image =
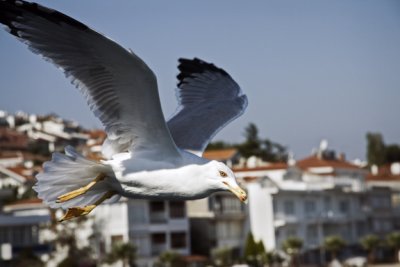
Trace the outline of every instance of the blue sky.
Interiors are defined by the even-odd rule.
[[[312,148],[317,146],[322,138],[326,138],[332,148],[345,153],[348,158],[365,158],[365,135],[367,131],[382,132],[387,143],[400,143],[400,2],[387,0],[377,1],[372,0],[304,1],[291,0],[277,1],[127,1],[104,1],[100,0],[72,1],[49,1],[38,2],[59,10],[83,22],[92,28],[110,37],[125,47],[129,47],[149,65],[157,75],[163,109],[166,118],[176,109],[174,90],[176,85],[177,61],[179,57],[198,57],[214,63],[228,71],[248,95],[249,107],[244,115],[224,129],[215,139],[236,142],[243,140],[243,129],[251,121],[259,127],[260,135],[288,146],[297,159],[310,154]],[[75,120],[87,127],[101,127],[90,111],[82,98],[57,69],[29,51],[4,31],[0,31],[0,70],[1,86],[0,109],[14,112],[18,110],[42,114],[54,112],[66,118]]]

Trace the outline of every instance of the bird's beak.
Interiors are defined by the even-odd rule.
[[[247,203],[247,195],[245,191],[238,186],[237,185],[233,186],[229,183],[225,181],[223,181],[223,182],[233,194],[235,194],[242,202]]]

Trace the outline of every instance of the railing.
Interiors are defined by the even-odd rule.
[[[152,244],[151,248],[151,252],[152,256],[159,256],[162,252],[166,251],[167,247],[166,244]]]
[[[167,221],[166,213],[163,211],[161,212],[151,212],[150,215],[150,222],[153,223],[166,223]]]

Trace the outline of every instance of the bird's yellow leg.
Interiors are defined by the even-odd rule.
[[[117,193],[114,191],[108,191],[108,192],[104,194],[101,198],[97,200],[94,204],[83,207],[76,207],[68,208],[67,212],[65,214],[59,221],[60,222],[72,219],[78,217],[83,216],[88,214],[95,208],[103,202],[108,199],[115,195]]]
[[[80,188],[64,194],[58,197],[57,198],[56,202],[58,203],[62,203],[77,197],[83,194],[84,194],[97,183],[103,180],[106,176],[105,174],[101,173],[95,178],[95,179],[85,186]]]

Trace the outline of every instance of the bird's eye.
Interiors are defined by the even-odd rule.
[[[227,177],[227,174],[223,171],[219,171],[220,176],[223,177]]]

